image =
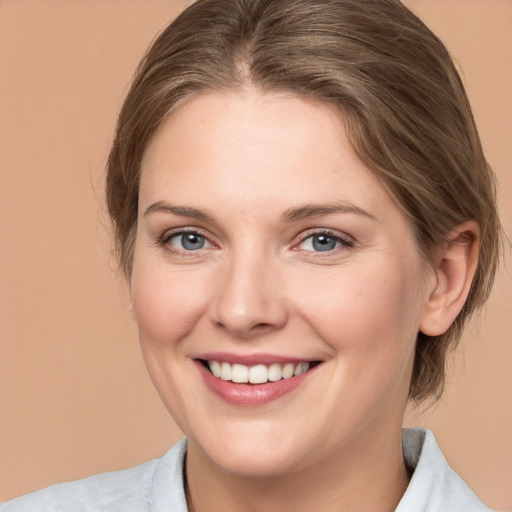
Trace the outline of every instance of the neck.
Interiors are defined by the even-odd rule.
[[[351,441],[349,446],[339,450],[328,459],[293,472],[276,476],[255,478],[228,473],[217,466],[191,443],[188,450],[186,468],[188,479],[187,497],[190,512],[237,512],[241,510],[249,512],[309,512],[313,510],[324,512],[347,510],[355,512],[385,512],[395,510],[410,480],[402,455],[401,429],[394,429],[395,434],[391,437],[388,432],[366,433]]]

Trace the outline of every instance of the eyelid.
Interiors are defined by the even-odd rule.
[[[212,236],[204,232],[204,230],[195,226],[187,226],[185,227],[173,228],[165,231],[158,237],[156,245],[164,247],[171,252],[180,253],[186,253],[190,254],[196,252],[206,249],[206,250],[219,247],[212,239]],[[185,234],[195,234],[205,239],[208,244],[208,247],[204,247],[195,251],[180,250],[180,249],[170,245],[170,240],[173,238]]]
[[[305,252],[321,256],[331,254],[341,249],[351,249],[356,243],[355,239],[351,236],[332,229],[324,228],[311,228],[298,235],[296,240],[292,246],[292,250],[297,251],[301,250]],[[183,253],[196,253],[206,249],[219,248],[219,245],[213,239],[212,235],[204,231],[203,229],[196,226],[185,226],[183,227],[173,228],[163,231],[161,235],[157,238],[156,245],[166,247],[170,252]],[[193,251],[181,250],[178,248],[170,248],[169,242],[172,238],[189,233],[196,234],[204,238],[209,246]],[[332,238],[339,242],[342,246],[328,251],[317,251],[300,249],[300,245],[313,236],[321,236],[323,235]]]
[[[198,233],[190,232],[183,232],[177,233],[171,235],[168,239],[167,243],[178,250],[181,250],[178,243],[175,244],[174,242],[182,238],[182,243],[184,243],[187,234],[192,235],[203,242],[202,246],[194,250],[194,253],[202,249],[207,249],[212,246],[211,242],[204,236]],[[185,248],[185,252],[193,252],[192,248],[191,250]]]
[[[317,255],[326,255],[331,254],[342,248],[349,249],[355,246],[355,240],[349,235],[325,228],[312,228],[300,234],[298,241],[294,243],[292,250],[300,250]],[[321,236],[323,235],[340,242],[342,247],[338,247],[329,251],[315,251],[300,249],[299,246],[307,240],[315,236]]]

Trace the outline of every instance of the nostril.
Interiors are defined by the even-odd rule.
[[[283,302],[278,294],[274,295],[268,293],[258,292],[253,289],[247,293],[242,293],[239,287],[232,286],[211,303],[211,320],[217,328],[227,331],[238,337],[247,338],[263,335],[275,329],[279,329],[286,324],[287,316],[287,310]]]

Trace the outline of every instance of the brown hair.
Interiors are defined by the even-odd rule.
[[[137,221],[139,177],[142,158],[150,140],[169,114],[193,95],[209,90],[231,90],[250,85],[261,90],[285,90],[337,106],[343,114],[349,138],[362,161],[376,174],[410,218],[420,250],[428,260],[433,248],[441,246],[452,229],[466,220],[477,220],[480,230],[479,263],[468,299],[456,320],[444,335],[431,337],[419,332],[410,395],[417,402],[443,391],[446,353],[457,344],[464,324],[474,310],[482,306],[490,292],[498,260],[501,233],[496,204],[494,177],[485,159],[464,87],[444,45],[423,23],[397,0],[207,0],[199,0],[181,14],[155,41],[140,64],[119,116],[116,134],[107,165],[107,202],[114,227],[120,261],[126,275],[130,276]]]

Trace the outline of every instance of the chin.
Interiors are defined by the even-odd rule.
[[[196,440],[189,437],[189,450],[197,449],[202,456],[206,456],[212,464],[220,468],[225,472],[243,477],[258,478],[273,477],[291,472],[303,465],[308,458],[303,438],[301,443],[294,442],[293,437],[288,431],[285,436],[275,428],[271,428],[265,432],[265,428],[255,429],[241,427],[237,433],[232,430],[224,435],[217,436],[213,439],[209,436],[200,443]]]
[[[213,463],[224,471],[242,478],[267,478],[281,476],[292,472],[296,465],[292,454],[267,450],[256,447],[254,450],[240,449],[222,449],[217,452],[207,454]]]

